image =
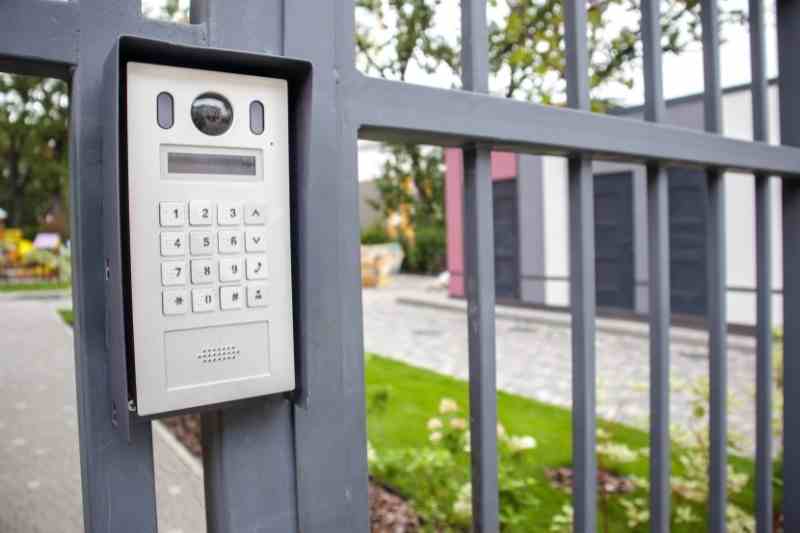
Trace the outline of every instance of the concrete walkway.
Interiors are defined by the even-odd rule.
[[[433,288],[433,278],[400,275],[390,287],[365,290],[363,294],[365,349],[419,366],[461,378],[468,376],[466,314],[464,301],[447,298],[446,290]],[[497,382],[500,389],[567,407],[571,406],[571,358],[569,316],[564,313],[498,306],[496,313]],[[600,416],[646,428],[648,417],[649,347],[647,324],[599,318],[597,340],[598,412]],[[688,420],[690,396],[684,387],[708,375],[707,337],[704,332],[673,327],[671,348],[672,422],[680,425]],[[730,336],[728,356],[730,393],[736,401],[731,403],[729,411],[730,430],[743,434],[746,452],[754,449],[754,340],[749,337]]]
[[[71,301],[63,295],[30,294],[23,296],[0,295],[0,533],[83,533],[82,502],[78,440],[73,344],[71,332],[62,322],[56,310],[71,307]],[[205,531],[202,478],[200,472],[184,457],[167,432],[154,428],[154,448],[159,531],[163,533],[195,533]]]

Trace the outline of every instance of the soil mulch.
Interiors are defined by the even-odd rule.
[[[418,517],[408,502],[398,494],[370,480],[369,487],[369,505],[371,533],[415,533],[419,531],[420,522]],[[183,415],[161,419],[162,421],[178,440],[196,457],[202,458],[201,423],[200,415]]]
[[[599,489],[606,494],[627,494],[632,492],[636,489],[633,481],[625,477],[619,476],[603,470],[599,470],[597,480]],[[554,469],[546,469],[545,474],[553,486],[567,492],[571,492],[573,484],[573,472],[571,468],[565,467]]]

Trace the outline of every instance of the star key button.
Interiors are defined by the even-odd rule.
[[[166,315],[179,315],[186,314],[188,310],[188,302],[187,291],[182,289],[173,289],[163,291],[163,313]]]
[[[245,206],[245,224],[250,225],[263,225],[266,221],[266,204],[262,203],[247,203]]]

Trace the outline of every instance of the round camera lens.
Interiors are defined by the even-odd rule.
[[[191,108],[191,113],[192,121],[199,130],[205,134],[214,136],[224,134],[230,127],[233,120],[233,110],[231,105],[227,98],[217,93],[211,92],[207,92],[198,96],[193,102]]]

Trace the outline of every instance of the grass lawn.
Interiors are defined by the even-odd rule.
[[[74,311],[71,309],[61,309],[57,312],[68,326],[73,326],[74,322]]]
[[[465,409],[468,404],[468,391],[466,382],[374,355],[368,355],[366,367],[366,382],[368,409],[368,438],[379,456],[383,450],[428,446],[427,420],[436,415],[441,397],[456,399]],[[539,445],[530,452],[530,461],[525,467],[530,471],[519,474],[533,476],[537,481],[534,491],[540,503],[528,513],[522,526],[514,531],[549,531],[552,516],[558,513],[569,498],[566,493],[553,487],[545,476],[545,469],[569,465],[571,454],[571,416],[568,410],[511,394],[500,392],[498,396],[498,418],[509,434],[534,436]],[[599,425],[614,436],[614,440],[636,449],[643,448],[648,445],[646,433],[620,424],[599,421]],[[752,461],[735,457],[732,462],[739,470],[751,474],[750,486],[732,499],[743,508],[752,511]],[[620,474],[633,474],[647,479],[647,461],[643,459],[614,469]],[[621,508],[612,502],[610,531],[628,531]],[[385,479],[381,480],[407,496],[413,495],[414,480]],[[674,531],[696,532],[706,530],[705,522],[686,528],[676,527]],[[381,408],[370,408],[377,397],[384,397]],[[681,468],[675,463],[672,470],[680,474]]]
[[[29,291],[62,290],[71,288],[70,282],[27,282],[25,283],[4,283],[0,284],[0,293],[24,292]]]

